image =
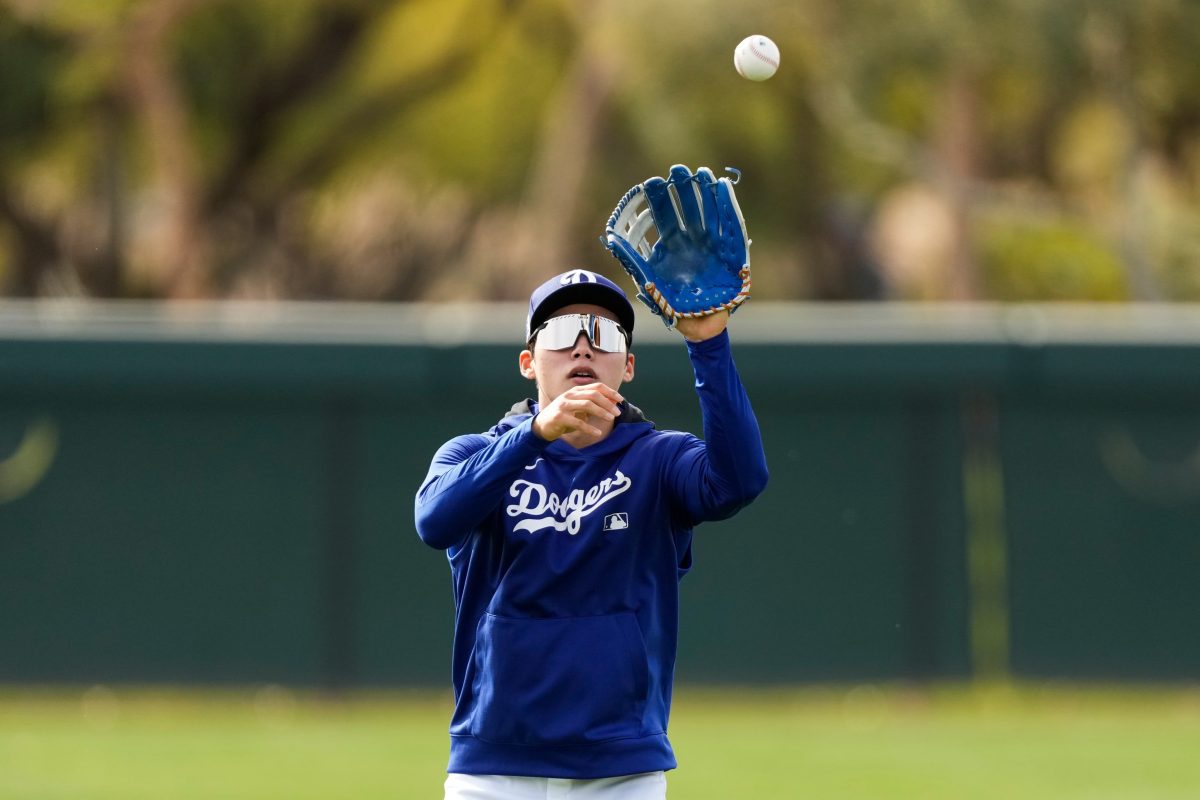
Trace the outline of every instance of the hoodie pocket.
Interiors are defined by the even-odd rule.
[[[631,613],[577,618],[519,619],[485,614],[478,629],[475,653],[475,707],[471,728],[472,735],[491,742],[534,745],[553,744],[582,744],[640,736],[649,682],[645,645],[635,616]]]

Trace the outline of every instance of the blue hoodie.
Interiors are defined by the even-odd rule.
[[[703,416],[705,441],[683,432],[658,430],[628,403],[608,437],[583,449],[540,439],[530,429],[538,405],[524,400],[487,433],[458,436],[439,448],[415,501],[416,528],[423,541],[448,553],[456,607],[452,676],[456,707],[452,720],[449,772],[568,778],[600,778],[675,768],[676,762],[666,734],[676,653],[680,578],[691,568],[692,529],[699,522],[728,518],[764,489],[768,475],[758,425],[733,363],[727,333],[688,346]]]

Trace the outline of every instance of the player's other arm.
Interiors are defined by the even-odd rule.
[[[532,433],[529,419],[496,438],[480,435],[459,436],[443,445],[434,456],[428,473],[417,492],[415,500],[415,521],[418,534],[425,543],[438,549],[446,549],[460,543],[502,500],[504,494],[516,474],[538,456],[548,443]]]
[[[687,347],[695,372],[695,387],[700,401],[705,439],[701,442],[691,437],[673,461],[668,476],[672,493],[691,519],[696,522],[727,518],[756,498],[764,490],[769,478],[761,433],[747,394],[733,363],[728,333],[722,329],[720,333],[702,341],[688,340]]]

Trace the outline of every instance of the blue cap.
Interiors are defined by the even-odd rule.
[[[575,269],[555,276],[537,287],[530,297],[525,340],[529,340],[533,332],[559,309],[572,304],[583,303],[596,305],[611,311],[631,338],[635,320],[633,308],[626,295],[614,282],[599,274],[581,269]]]

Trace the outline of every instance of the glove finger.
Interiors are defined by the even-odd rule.
[[[648,203],[661,239],[667,239],[679,234],[681,230],[681,222],[669,193],[670,184],[659,176],[647,180],[643,185]]]
[[[609,236],[606,244],[612,254],[622,265],[625,270],[633,279],[638,288],[642,288],[647,280],[648,272],[647,263],[638,251],[631,244],[621,237]]]
[[[716,180],[712,171],[706,167],[700,167],[695,174],[695,182],[699,191],[704,229],[709,236],[717,236],[720,228],[719,223],[716,187]]]
[[[688,167],[681,165],[675,165],[671,168],[669,181],[674,190],[675,195],[684,227],[695,237],[702,236],[704,229],[704,221],[701,214],[701,205],[702,201],[698,187]]]
[[[722,257],[729,263],[740,259],[742,263],[733,265],[737,267],[749,262],[747,250],[749,243],[745,222],[731,182],[723,177],[717,183],[717,205],[720,222],[720,240],[722,244]]]

